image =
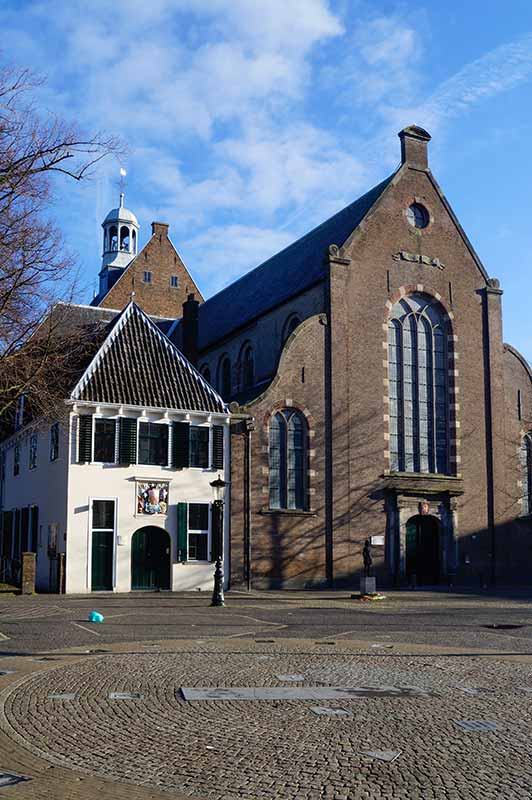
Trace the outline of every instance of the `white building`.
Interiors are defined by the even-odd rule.
[[[226,404],[161,331],[160,327],[132,302],[121,312],[89,307],[72,307],[72,312],[90,323],[94,344],[66,401],[65,419],[50,423],[22,424],[14,434],[0,444],[2,464],[2,561],[5,571],[16,572],[23,551],[36,552],[36,589],[77,593],[96,591],[126,592],[134,589],[209,590],[213,584],[213,562],[222,548],[225,576],[229,574],[229,508],[225,506],[222,538],[210,483],[219,475],[226,480],[229,472],[229,416]]]

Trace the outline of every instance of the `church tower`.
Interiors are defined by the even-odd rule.
[[[110,289],[137,254],[139,224],[136,215],[124,206],[124,193],[121,191],[119,207],[110,211],[102,224],[103,232],[103,249],[102,264],[99,276],[99,297],[103,297]]]

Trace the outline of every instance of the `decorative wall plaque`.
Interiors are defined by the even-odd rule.
[[[423,255],[409,253],[405,251],[400,251],[397,253],[392,255],[392,258],[397,261],[405,261],[413,263],[418,263],[434,267],[441,270],[445,269],[445,265],[437,258],[433,258]]]
[[[169,481],[138,481],[136,485],[136,492],[137,514],[156,515],[166,515],[168,510]]]

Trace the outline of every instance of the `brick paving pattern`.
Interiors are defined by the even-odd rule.
[[[532,782],[532,693],[532,667],[526,662],[474,656],[420,656],[375,653],[317,652],[308,645],[292,652],[278,643],[274,646],[248,646],[247,651],[216,652],[198,647],[172,652],[120,653],[87,657],[64,665],[55,663],[11,683],[2,696],[2,727],[9,738],[54,766],[121,782],[213,800],[264,800],[274,798],[301,800],[380,800],[386,798],[469,800],[480,798],[530,799]],[[315,701],[183,701],[180,686],[283,686],[277,675],[304,675],[304,686],[413,687],[432,691],[432,696],[374,696],[343,699],[336,704],[351,715],[315,715]],[[496,730],[467,732],[455,724],[458,719],[496,722]],[[388,763],[363,755],[360,751],[401,751],[400,757]],[[141,693],[143,700],[110,700],[111,692]],[[76,693],[76,700],[49,699],[51,694]]]

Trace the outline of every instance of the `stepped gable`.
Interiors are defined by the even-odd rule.
[[[105,340],[85,371],[71,395],[71,399],[91,402],[130,405],[148,408],[174,409],[218,413],[229,413],[221,398],[143,311],[132,301],[113,322]]]
[[[252,320],[325,279],[327,272],[327,267],[325,262],[327,249],[331,244],[342,245],[361,222],[393,179],[396,172],[388,178],[316,228],[215,295],[199,307],[199,350],[203,350]]]

